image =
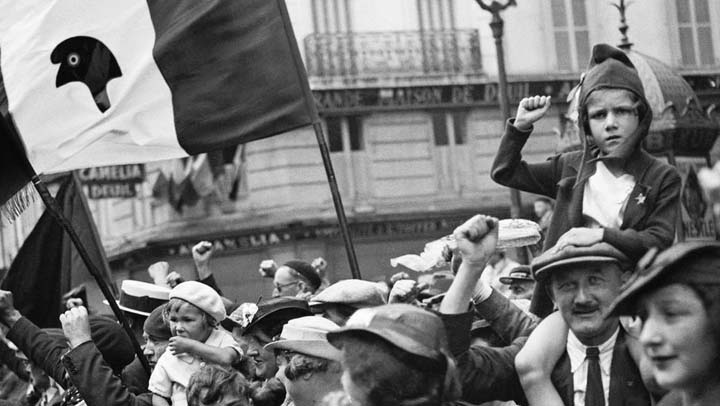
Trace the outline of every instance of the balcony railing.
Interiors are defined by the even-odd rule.
[[[310,77],[351,77],[394,76],[476,74],[480,73],[482,69],[478,30],[446,30],[444,31],[409,31],[346,33],[327,33],[311,34],[304,40],[307,70]]]

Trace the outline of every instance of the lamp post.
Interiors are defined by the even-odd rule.
[[[488,4],[482,0],[476,0],[479,6],[484,10],[492,13],[492,19],[490,25],[495,42],[498,70],[498,93],[501,112],[504,121],[508,119],[510,114],[510,109],[507,88],[507,80],[505,68],[505,63],[503,43],[504,21],[500,15],[502,11],[511,6],[516,6],[516,0],[508,0],[504,3],[494,0]],[[510,195],[511,202],[510,213],[512,218],[518,218],[520,214],[521,204],[520,192],[516,189],[510,188]],[[518,250],[517,253],[521,262],[527,263],[527,254],[525,250]]]

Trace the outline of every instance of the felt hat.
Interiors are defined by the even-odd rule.
[[[522,265],[512,269],[508,275],[504,277],[500,277],[499,280],[502,284],[510,285],[513,281],[521,282],[526,281],[530,282],[534,281],[531,272],[531,267],[527,265]]]
[[[451,354],[443,322],[439,316],[426,310],[407,304],[390,304],[376,307],[359,309],[348,320],[345,326],[335,331],[327,333],[327,340],[338,349],[342,349],[344,337],[362,332],[369,333],[379,337],[405,352],[421,357],[443,362],[446,366],[443,387],[443,394],[444,400],[452,400],[458,398],[461,390],[457,376],[457,371],[454,359]]]
[[[371,307],[386,304],[386,300],[377,283],[358,279],[348,279],[339,281],[329,286],[310,300],[309,305],[312,309],[321,308],[328,304],[341,304],[357,308]]]
[[[341,352],[327,341],[327,333],[338,330],[340,327],[333,322],[322,317],[312,316],[305,316],[288,321],[283,327],[279,340],[267,344],[264,348],[267,350],[286,350],[298,353],[336,361],[341,361]]]
[[[295,318],[312,315],[306,300],[292,297],[279,297],[261,301],[257,306],[257,310],[251,318],[250,322],[244,326],[242,333],[243,336],[254,328],[258,327],[262,328],[267,324],[284,324],[288,321]],[[232,324],[236,327],[242,327],[242,323],[231,316]]]
[[[200,282],[194,281],[187,281],[179,284],[170,291],[169,298],[171,299],[176,298],[181,299],[197,307],[212,316],[217,322],[221,322],[226,318],[225,307],[224,303],[220,295],[212,288]]]
[[[345,335],[362,331],[371,333],[384,339],[399,348],[407,352],[419,356],[439,360],[449,353],[448,343],[443,323],[437,315],[423,309],[407,304],[389,304],[377,307],[360,309],[352,315],[343,328],[328,334],[328,341],[337,347],[341,346],[340,338]]]
[[[119,308],[124,311],[144,316],[148,316],[156,308],[166,303],[169,299],[170,288],[136,280],[122,280],[121,287],[120,297],[117,303]],[[108,301],[103,301],[106,305]]]
[[[310,264],[306,262],[298,260],[293,260],[287,262],[283,265],[296,271],[301,275],[308,281],[310,285],[313,290],[317,290],[322,283],[322,281],[316,269]]]
[[[630,269],[631,263],[628,257],[616,248],[607,243],[598,243],[591,246],[566,246],[561,249],[557,249],[556,246],[549,249],[532,261],[531,267],[535,280],[539,281],[543,281],[554,271],[569,265],[591,263],[608,263],[613,262],[618,264],[622,270]]]
[[[720,285],[720,242],[714,241],[696,241],[690,242],[678,243],[661,252],[655,248],[651,249],[641,258],[631,279],[627,281],[619,295],[611,307],[610,314],[619,315],[633,314],[633,306],[639,295],[655,287],[664,286],[675,283],[687,284],[691,283],[701,285]]]
[[[165,322],[162,314],[166,306],[167,305],[162,305],[153,310],[145,321],[143,327],[143,331],[149,335],[152,338],[159,340],[169,340],[172,335],[169,326]]]

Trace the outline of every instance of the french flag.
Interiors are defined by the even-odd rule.
[[[317,114],[283,0],[0,0],[0,71],[4,86],[0,86],[0,112],[12,119],[10,124],[36,173],[52,173],[87,167],[146,162],[192,155],[271,136],[314,123]],[[7,173],[0,178],[0,189],[14,183],[5,179]],[[9,136],[2,131],[0,143],[5,144]],[[10,191],[2,190],[0,196],[3,200]]]

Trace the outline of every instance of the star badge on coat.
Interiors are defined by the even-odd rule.
[[[644,194],[640,193],[639,195],[635,197],[635,201],[636,200],[638,205],[644,204],[646,197]]]

